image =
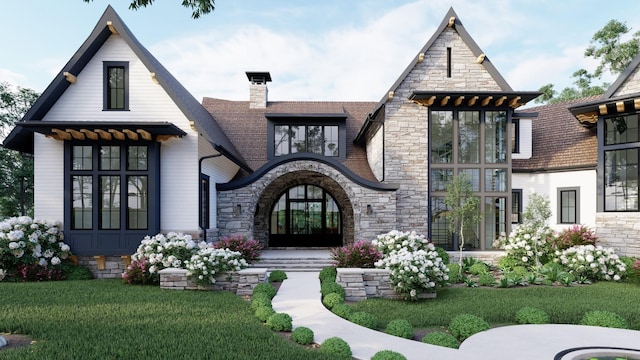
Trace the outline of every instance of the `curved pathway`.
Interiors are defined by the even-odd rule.
[[[274,311],[287,313],[292,317],[294,327],[304,326],[314,330],[315,342],[320,343],[330,337],[338,336],[350,344],[354,357],[358,359],[369,359],[379,350],[391,350],[404,354],[409,360],[428,359],[508,359],[532,360],[553,359],[556,354],[566,349],[589,346],[601,346],[640,349],[640,331],[571,325],[524,325],[500,327],[474,335],[465,341],[458,350],[426,344],[389,335],[359,326],[337,316],[325,308],[320,299],[320,283],[318,279],[319,272],[289,272],[273,301]]]

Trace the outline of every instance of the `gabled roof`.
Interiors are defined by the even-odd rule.
[[[597,162],[597,137],[594,129],[589,129],[578,123],[568,109],[569,107],[592,102],[598,99],[600,95],[558,103],[544,105],[526,109],[527,112],[538,112],[537,118],[533,119],[532,130],[532,157],[528,159],[512,159],[512,166],[513,172],[539,172],[584,169],[595,169]]]
[[[169,72],[135,37],[113,8],[109,5],[89,36],[65,66],[61,70],[23,118],[21,122],[41,121],[70,85],[66,78],[65,73],[77,76],[85,67],[114,31],[123,39],[151,73],[155,73],[155,78],[183,113],[188,120],[192,121],[198,132],[211,142],[215,149],[246,170],[250,170],[236,149],[212,118],[209,113]],[[6,148],[29,152],[33,152],[33,139],[32,132],[20,126],[19,122],[3,143]],[[31,144],[23,144],[29,137]]]

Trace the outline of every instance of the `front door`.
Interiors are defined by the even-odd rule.
[[[320,187],[312,185],[297,185],[285,191],[274,205],[271,213],[269,247],[321,247],[342,246],[341,212],[334,199],[327,191]]]

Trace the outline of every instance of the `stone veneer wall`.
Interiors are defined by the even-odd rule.
[[[348,268],[338,268],[337,273],[336,282],[345,289],[345,300],[350,301],[359,301],[371,298],[388,298],[386,299],[396,298],[396,294],[391,286],[390,274],[390,270],[378,269]]]
[[[241,270],[237,272],[232,272],[221,274],[216,277],[216,282],[210,286],[197,286],[193,281],[188,278],[186,269],[171,268],[167,268],[159,271],[160,277],[160,285],[161,289],[183,290],[223,290],[232,292],[239,296],[251,296],[256,285],[267,281],[267,268],[250,268]]]
[[[505,252],[501,250],[497,251],[463,251],[463,258],[473,258],[481,261],[491,265],[497,265],[500,258],[505,256]],[[459,258],[459,251],[448,251],[449,257],[449,263],[457,263]]]
[[[482,64],[475,63],[476,57],[454,29],[447,28],[439,36],[425,54],[424,60],[413,68],[395,90],[393,98],[385,104],[384,135],[384,157],[385,181],[402,185],[397,193],[397,229],[404,231],[414,230],[426,234],[429,226],[428,211],[428,118],[429,108],[414,103],[408,99],[413,90],[448,91],[501,91],[500,87]],[[447,77],[447,48],[452,48],[452,70],[451,77]]]
[[[374,239],[377,235],[395,228],[396,220],[396,200],[395,191],[377,191],[358,185],[331,166],[320,162],[301,160],[283,164],[274,168],[252,184],[239,189],[217,192],[218,203],[218,226],[219,236],[228,236],[238,234],[253,238],[267,245],[269,236],[269,224],[271,208],[283,191],[294,185],[305,184],[317,185],[327,190],[335,199],[343,214],[343,237],[346,244],[362,239]],[[367,215],[367,205],[371,205],[371,213]]]
[[[613,213],[596,213],[596,234],[601,245],[614,248],[617,255],[622,256],[633,256],[640,257],[640,213],[630,213],[617,212]]]
[[[104,269],[99,269],[99,260],[91,256],[78,256],[78,264],[83,266],[89,269],[95,278],[100,279],[108,279],[121,278],[124,271],[128,265],[131,257],[111,256],[104,256]]]

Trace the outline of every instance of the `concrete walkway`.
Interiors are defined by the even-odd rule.
[[[315,342],[320,343],[330,337],[338,336],[350,344],[355,359],[369,359],[379,350],[391,350],[404,354],[409,360],[428,359],[507,359],[531,360],[552,359],[560,352],[571,348],[600,346],[633,349],[638,350],[632,355],[640,358],[640,331],[569,325],[524,325],[500,327],[474,335],[465,341],[458,350],[426,344],[389,335],[362,327],[338,317],[325,308],[320,299],[320,283],[318,279],[318,272],[287,273],[288,279],[284,281],[273,301],[273,307],[276,312],[288,313],[293,319],[294,328],[302,326],[312,329],[315,335]],[[574,354],[561,359],[573,359]]]

